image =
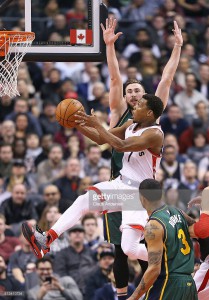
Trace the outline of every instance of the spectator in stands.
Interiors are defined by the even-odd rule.
[[[114,260],[114,252],[106,250],[106,251],[101,252],[99,256],[99,260],[98,264],[91,273],[91,276],[87,279],[86,286],[86,291],[84,299],[89,300],[94,300],[94,297],[96,290],[104,286],[108,281],[108,277],[107,277],[110,266],[113,264]]]
[[[174,146],[170,145],[168,145],[164,147],[163,156],[163,158],[161,162],[161,167],[164,173],[164,187],[166,188],[169,186],[177,187],[182,177],[182,169],[183,165],[177,159],[177,152]]]
[[[43,200],[36,206],[36,210],[38,215],[39,220],[41,218],[43,211],[46,207],[55,206],[59,207],[60,198],[60,194],[59,190],[56,185],[50,184],[48,184],[48,185],[44,187],[43,192]],[[40,227],[42,228],[41,225]]]
[[[48,159],[40,163],[37,168],[37,178],[38,186],[40,187],[46,184],[51,183],[58,178],[62,177],[64,175],[64,171],[65,163],[62,158],[63,158],[63,151],[62,147],[58,144],[53,144],[49,150]]]
[[[42,152],[36,157],[35,162],[34,161],[36,167],[43,161],[47,159],[48,157],[49,151],[53,143],[53,141],[52,134],[46,134],[42,136],[41,140],[40,145],[42,149]]]
[[[186,76],[186,86],[185,90],[179,93],[175,96],[174,101],[180,108],[181,109],[184,116],[187,120],[191,122],[191,120],[195,114],[195,105],[201,100],[206,103],[208,103],[208,101],[203,94],[202,94],[196,90],[196,78],[194,74],[189,72]]]
[[[79,20],[84,21],[86,19],[87,15],[87,9],[86,2],[83,0],[76,0],[74,3],[74,7],[68,11],[66,13],[66,17],[69,25],[71,25],[74,20]]]
[[[14,107],[14,111],[7,115],[5,119],[6,120],[10,120],[15,121],[16,115],[19,113],[26,113],[28,117],[28,131],[31,132],[33,132],[32,131],[37,133],[39,137],[42,135],[42,130],[38,121],[29,110],[29,102],[26,100],[22,98],[17,98],[15,101]]]
[[[195,134],[200,133],[204,133],[205,136],[208,144],[209,140],[209,130],[204,124],[202,119],[198,118],[194,118],[192,122],[192,125],[180,135],[179,140],[179,148],[180,148],[179,152],[182,153],[186,153],[187,149],[193,145],[193,139]]]
[[[10,144],[2,144],[0,147],[0,174],[4,177],[9,177],[11,174],[12,168],[12,164],[13,154],[12,145]]]
[[[70,243],[68,248],[64,249],[57,253],[55,259],[54,264],[54,268],[55,272],[60,276],[71,276],[75,281],[78,285],[79,289],[81,290],[83,295],[85,294],[86,283],[84,282],[93,269],[95,265],[95,261],[93,259],[93,253],[89,248],[84,245],[84,229],[82,225],[76,225],[68,230]]]
[[[26,153],[26,143],[25,139],[21,138],[15,138],[13,145],[14,160],[15,159],[19,159],[24,160]]]
[[[180,58],[179,63],[176,74],[175,75],[176,82],[180,89],[181,92],[181,90],[186,88],[186,74],[191,71],[189,58],[183,54]],[[180,28],[183,28],[180,26],[179,24]]]
[[[8,294],[7,296],[6,294],[4,298],[4,292],[12,293],[11,292],[11,291],[19,293],[17,294],[19,295],[9,296],[9,298],[11,300],[23,300],[25,299],[23,286],[22,286],[20,282],[19,282],[12,276],[8,276],[7,273],[7,266],[5,261],[3,257],[0,254],[0,271],[1,269],[0,276],[0,284],[1,298],[4,299],[8,298]]]
[[[80,174],[81,168],[80,161],[75,158],[71,158],[67,161],[64,176],[60,177],[59,179],[53,182],[58,188],[61,194],[60,207],[60,212],[62,213],[74,202],[78,195],[77,193],[79,184],[80,182]]]
[[[197,178],[197,166],[192,161],[188,161],[184,164],[183,171],[183,177],[184,177],[181,181],[178,187],[179,192],[180,202],[181,200],[186,207],[187,207],[188,202],[198,194],[199,182],[199,181]]]
[[[117,297],[116,287],[114,275],[112,266],[110,264],[110,266],[107,271],[107,275],[109,283],[107,283],[102,287],[98,289],[95,291],[94,300],[107,300],[105,299],[111,300],[115,300],[115,297]],[[134,291],[135,289],[133,285],[132,284],[128,284],[127,298],[128,297],[130,297]]]
[[[40,115],[39,120],[43,133],[44,134],[51,134],[53,135],[60,130],[60,126],[58,122],[56,120],[56,113],[55,115],[56,108],[56,104],[50,100],[46,100],[43,105],[43,113]]]
[[[206,64],[200,64],[199,69],[199,80],[197,82],[197,90],[201,92],[208,100],[209,98],[209,66]]]
[[[91,177],[87,176],[86,176],[82,178],[81,178],[78,188],[78,192],[77,190],[78,195],[82,195],[82,194],[86,193],[86,191],[88,187],[93,185]]]
[[[85,232],[85,240],[84,242],[85,246],[89,247],[92,251],[96,252],[99,245],[103,240],[103,238],[102,237],[98,235],[98,226],[97,219],[94,213],[88,213],[84,215],[81,221],[82,226],[83,225]]]
[[[53,68],[49,70],[48,78],[49,76],[49,82],[43,84],[41,88],[41,98],[46,101],[50,101],[49,100],[54,103],[55,107],[62,99],[60,99],[59,93],[62,82],[61,79],[61,74],[59,70],[55,68]]]
[[[1,127],[1,141],[4,143],[13,144],[15,137],[15,130],[16,132],[15,124],[14,122],[9,120],[6,120],[2,122]]]
[[[7,236],[5,235],[6,227],[6,220],[4,215],[2,214],[0,214],[0,256],[2,256],[7,263],[10,257],[18,247],[20,244],[20,242],[18,238],[17,237]]]
[[[23,284],[25,281],[25,277],[24,277],[26,270],[26,269],[28,262],[36,262],[36,257],[34,256],[29,243],[26,241],[22,234],[21,235],[19,238],[21,246],[21,248],[12,254],[9,261],[8,268],[9,273],[11,273],[14,277],[17,280]]]
[[[80,150],[81,148],[80,143],[79,136],[75,134],[73,134],[69,136],[67,143],[67,148],[65,152],[65,156],[63,156],[67,159],[68,158],[75,158],[82,159],[84,157],[84,153]]]
[[[22,184],[15,184],[12,190],[12,196],[8,199],[3,202],[0,207],[0,213],[1,213],[5,216],[6,220],[6,224],[10,227],[16,236],[18,236],[20,232],[21,225],[23,221],[28,220],[31,225],[35,225],[36,223],[37,218],[37,214],[34,206],[32,202],[25,197],[27,196],[26,187]]]
[[[91,66],[87,71],[88,77],[89,75],[89,79],[88,81],[83,83],[79,83],[77,86],[77,90],[78,94],[83,100],[85,103],[87,100],[90,101],[95,100],[92,92],[93,84],[99,81],[101,81],[100,76],[99,69],[95,66]]]
[[[27,191],[32,193],[37,191],[36,185],[33,179],[30,175],[31,174],[27,174],[26,166],[23,160],[19,159],[15,159],[17,160],[13,160],[12,165],[11,175],[10,176],[5,178],[4,187],[7,191],[11,192],[13,188],[16,184],[23,184],[27,187]]]
[[[81,164],[86,176],[90,176],[92,179],[93,183],[94,183],[98,182],[98,178],[99,168],[102,166],[109,166],[109,162],[101,157],[101,151],[99,146],[95,144],[91,144],[93,145],[89,145],[87,152],[86,158],[84,158],[81,162]]]
[[[173,187],[172,186],[168,187],[165,191],[165,201],[167,205],[177,207],[183,210],[184,212],[187,208],[179,199],[179,193],[177,187]]]
[[[201,159],[205,157],[209,157],[209,145],[206,144],[206,137],[204,133],[205,132],[199,132],[195,134],[194,135],[193,142],[193,146],[189,147],[187,150],[187,155],[189,158],[191,160],[198,166]]]
[[[29,121],[28,117],[26,113],[17,113],[15,117],[15,124],[16,128],[15,137],[17,138],[21,138],[26,139],[26,136],[29,132],[29,127],[28,129]]]
[[[164,134],[169,133],[171,133],[178,137],[179,137],[182,132],[186,130],[189,126],[189,124],[182,116],[180,108],[177,105],[173,104],[170,107],[169,105],[168,111],[166,116],[161,118],[160,123]]]
[[[40,153],[42,152],[42,148],[40,147],[40,143],[38,135],[34,133],[31,133],[26,136],[26,146],[27,148],[25,158],[25,162],[27,170],[28,173],[33,172],[31,173],[35,173],[35,160]]]
[[[203,101],[199,101],[195,106],[196,113],[197,119],[200,119],[198,120],[202,121],[202,127],[204,131],[205,129],[205,133],[206,132],[209,126],[209,119],[208,104],[207,104]]]
[[[98,177],[98,182],[102,182],[107,181],[110,179],[111,175],[111,169],[109,167],[103,166],[99,168]]]
[[[82,295],[76,283],[71,276],[64,275],[60,278],[53,273],[53,265],[51,260],[49,257],[45,257],[36,262],[36,273],[39,280],[38,284],[29,290],[27,292],[27,300],[47,299],[51,300],[52,299],[58,299],[62,300],[66,299],[79,300],[83,299]]]

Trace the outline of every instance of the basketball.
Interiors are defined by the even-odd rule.
[[[80,110],[80,111],[84,111],[84,108],[82,104],[78,100],[72,99],[64,99],[57,105],[56,112],[56,119],[60,125],[61,125],[64,127],[71,128],[75,127],[75,119],[74,115]]]

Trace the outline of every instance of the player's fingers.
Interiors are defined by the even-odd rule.
[[[109,26],[111,29],[113,26],[114,18],[113,20],[112,16],[110,19]]]
[[[105,30],[105,28],[103,24],[101,23],[100,25],[102,29],[103,33]]]
[[[107,17],[106,20],[106,30],[109,26],[107,25],[109,25],[109,21]]]
[[[122,32],[118,32],[116,35],[117,38],[119,38],[119,35],[120,37],[123,33]]]
[[[113,19],[113,26],[112,24],[113,30],[115,30],[117,24],[117,20],[115,19]]]

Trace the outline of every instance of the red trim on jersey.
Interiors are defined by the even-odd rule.
[[[134,229],[138,229],[139,230],[144,231],[144,227],[141,225],[130,225],[130,224],[128,225]]]
[[[94,191],[100,196],[101,196],[100,202],[101,201],[102,202],[106,201],[105,200],[102,194],[101,190],[94,186],[89,186],[86,190],[86,191],[90,190]],[[105,214],[109,211],[107,210],[103,211],[100,213]]]
[[[153,176],[154,180],[155,179],[156,169],[156,167],[157,157],[152,155],[152,162]]]
[[[162,155],[161,154],[157,154],[152,151],[149,149],[147,149],[152,155],[158,158],[162,157]]]
[[[207,270],[207,271],[201,285],[199,289],[198,288],[198,293],[205,289],[206,286],[209,280],[209,270]]]

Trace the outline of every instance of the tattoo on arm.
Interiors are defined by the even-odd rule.
[[[160,229],[155,225],[151,224],[148,223],[145,227],[145,235],[147,240],[154,240],[155,238],[155,230],[156,230]]]
[[[150,265],[154,265],[161,264],[162,255],[162,251],[159,251],[155,252],[148,252],[148,264]]]

